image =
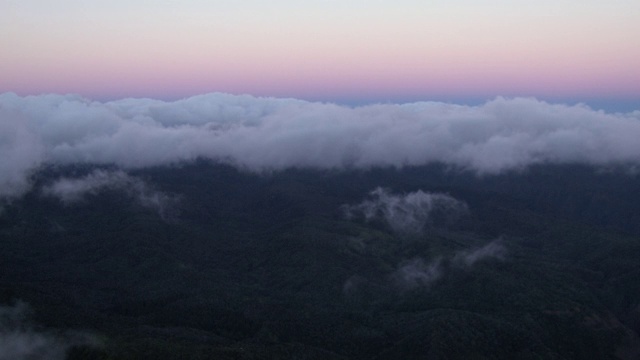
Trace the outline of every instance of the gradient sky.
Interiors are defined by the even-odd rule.
[[[640,98],[640,0],[535,0],[392,0],[121,0],[99,1],[73,0],[0,0],[0,92],[11,91],[23,95],[47,92],[74,93],[100,100],[128,97],[149,97],[175,99],[208,92],[248,93],[255,95],[338,101],[389,101],[484,99],[498,96],[534,96],[547,99],[602,100],[637,102]]]

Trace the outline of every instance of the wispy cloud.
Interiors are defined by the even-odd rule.
[[[420,287],[428,287],[443,277],[446,273],[454,268],[472,269],[479,262],[491,260],[504,260],[508,250],[501,244],[501,240],[498,239],[478,248],[459,251],[448,257],[442,256],[428,261],[419,257],[406,261],[401,262],[396,270],[391,275],[392,281],[398,286],[403,289],[412,289]]]
[[[37,328],[30,324],[28,318],[29,308],[24,302],[19,302],[12,306],[0,306],[0,360],[62,360],[66,358],[66,353],[72,346],[81,345],[95,345],[96,341],[93,336],[85,333],[73,332],[52,332]]]
[[[416,258],[411,260],[403,262],[397,270],[393,273],[391,277],[395,284],[407,289],[412,289],[418,287],[428,287],[442,276],[444,270],[442,264],[442,257],[427,263],[424,259]]]
[[[521,168],[538,163],[581,163],[597,165],[624,164],[640,165],[640,111],[625,114],[596,111],[581,105],[571,106],[548,103],[528,98],[498,98],[479,106],[464,106],[437,102],[373,105],[356,108],[297,100],[211,94],[170,102],[145,99],[128,99],[106,103],[94,102],[75,95],[49,95],[22,97],[5,92],[0,99],[0,197],[18,196],[29,189],[28,174],[42,164],[108,164],[123,168],[141,168],[192,160],[201,157],[228,163],[254,171],[275,170],[293,167],[329,168],[365,168],[373,166],[404,166],[440,162],[486,174]]]
[[[366,221],[383,220],[396,232],[406,234],[419,234],[428,225],[446,225],[451,224],[469,211],[466,204],[446,194],[436,193],[426,193],[420,190],[402,195],[392,194],[387,189],[378,188],[370,193],[370,199],[356,205],[344,205],[343,209],[348,218],[363,217]]]
[[[452,263],[456,265],[461,265],[467,267],[471,267],[478,262],[490,259],[497,259],[502,260],[506,255],[506,248],[501,244],[501,240],[497,240],[492,242],[491,242],[486,245],[479,248],[459,252],[452,258]]]
[[[46,186],[42,190],[44,195],[56,197],[61,200],[64,204],[68,205],[80,202],[87,195],[92,194],[96,194],[106,189],[117,190],[122,192],[132,197],[140,205],[156,211],[164,218],[168,215],[178,200],[177,197],[166,194],[153,189],[140,179],[129,175],[121,170],[104,170],[98,169],[83,177],[77,178],[61,178]]]

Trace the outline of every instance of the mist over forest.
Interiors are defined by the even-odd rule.
[[[143,98],[98,102],[75,95],[20,96],[5,92],[0,100],[0,359],[412,359],[637,359],[640,354],[640,141],[640,112],[614,113],[579,105],[553,104],[531,98],[496,98],[474,107],[437,101],[352,107],[292,99],[251,97],[215,93],[168,102]]]
[[[535,164],[556,164],[579,163],[602,167],[624,165],[634,168],[640,161],[640,112],[608,113],[581,105],[550,104],[531,98],[497,98],[478,106],[467,106],[438,102],[420,102],[404,104],[385,104],[351,107],[291,99],[263,98],[215,93],[169,102],[147,99],[126,99],[103,103],[72,95],[19,96],[12,93],[0,94],[0,147],[4,155],[0,161],[0,197],[17,197],[30,189],[28,176],[41,166],[84,164],[111,165],[125,169],[139,169],[154,166],[169,166],[201,158],[210,159],[250,171],[265,172],[294,168],[335,169],[365,169],[375,167],[401,167],[441,163],[482,174],[496,174],[511,170],[521,170]]]

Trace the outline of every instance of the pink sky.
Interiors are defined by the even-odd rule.
[[[367,2],[360,0],[342,3],[329,0],[276,1],[269,5],[253,0],[239,4],[228,1],[210,2],[196,0],[157,4],[145,0],[115,1],[110,5],[92,5],[82,1],[5,0],[0,17],[0,30],[7,35],[1,38],[0,92],[12,91],[22,95],[46,92],[75,93],[98,99],[128,97],[180,98],[207,92],[223,92],[322,99],[358,98],[362,99],[452,97],[534,96],[557,98],[591,98],[640,99],[640,2],[619,0],[573,2],[484,0],[475,2],[459,0],[437,5],[411,0]]]

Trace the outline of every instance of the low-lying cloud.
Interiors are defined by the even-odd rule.
[[[453,264],[461,266],[470,267],[477,263],[486,259],[504,259],[506,252],[506,248],[502,245],[500,240],[496,240],[482,247],[476,249],[458,252],[452,259]]]
[[[177,202],[177,197],[168,195],[159,191],[153,189],[142,180],[136,177],[129,175],[121,170],[106,170],[98,169],[83,177],[77,178],[61,178],[43,188],[42,193],[47,196],[52,196],[57,198],[65,204],[70,205],[82,201],[86,195],[94,195],[102,191],[109,189],[123,192],[133,198],[140,205],[158,212],[164,219],[170,212]]]
[[[38,139],[36,134],[28,129],[26,120],[15,115],[3,111],[0,105],[0,199],[25,192],[29,189],[28,175],[43,162],[44,156],[43,145]]]
[[[30,324],[28,318],[29,308],[25,303],[19,302],[13,306],[0,306],[0,360],[62,360],[66,358],[66,353],[72,346],[83,345],[96,345],[96,340],[91,336],[87,334],[75,332],[55,332],[39,329]]]
[[[583,105],[568,106],[548,103],[529,98],[498,98],[479,106],[465,106],[436,102],[420,102],[402,105],[386,104],[365,106],[356,108],[290,99],[260,98],[215,93],[169,102],[146,99],[128,99],[102,103],[71,95],[47,95],[20,97],[10,92],[0,95],[0,194],[5,199],[21,195],[29,190],[29,174],[42,164],[91,164],[114,165],[123,168],[139,168],[188,161],[201,157],[224,162],[254,171],[275,170],[291,167],[335,168],[365,168],[373,166],[404,166],[440,162],[486,174],[521,168],[537,163],[640,164],[640,111],[624,114],[595,111]]]
[[[430,262],[426,262],[424,259],[416,258],[409,261],[403,262],[399,268],[392,274],[392,278],[396,284],[404,288],[412,289],[418,287],[425,287],[429,286],[441,277],[443,273],[442,257]]]
[[[449,257],[439,257],[434,260],[428,261],[421,258],[415,258],[401,263],[396,271],[390,276],[395,284],[403,289],[413,289],[419,287],[428,287],[438,280],[448,271],[452,268],[465,269],[470,269],[478,263],[483,261],[492,260],[503,260],[507,252],[505,247],[501,244],[501,240],[495,240],[479,248],[460,251]]]
[[[393,194],[382,188],[378,188],[370,193],[370,199],[356,205],[344,205],[343,209],[348,218],[363,217],[366,221],[383,220],[396,232],[404,234],[419,234],[429,225],[436,225],[440,226],[452,224],[468,211],[467,204],[448,195],[440,193],[426,193],[421,190],[402,195]]]

